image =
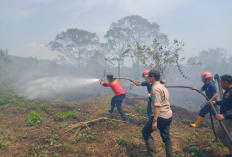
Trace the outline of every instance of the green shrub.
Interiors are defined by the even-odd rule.
[[[9,142],[5,141],[0,141],[0,149],[2,149],[10,144]]]
[[[119,146],[125,147],[127,143],[127,142],[124,138],[120,137],[116,137],[116,141]]]
[[[116,137],[116,141],[118,145],[117,147],[117,151],[118,153],[122,153],[126,152],[126,148],[127,142],[124,138],[120,137]]]
[[[28,112],[27,117],[27,125],[32,126],[36,124],[38,124],[42,122],[41,113],[40,112],[35,110],[32,110]]]
[[[62,121],[72,118],[74,119],[77,118],[77,111],[73,110],[73,111],[58,113],[56,113],[54,117],[55,119],[55,121]]]
[[[49,106],[46,104],[42,104],[41,108],[40,106],[40,110],[41,110],[47,113],[49,112]]]
[[[135,108],[135,111],[138,113],[145,114],[146,112],[146,106],[139,106]]]
[[[4,98],[1,98],[0,101],[0,106],[4,105],[9,103],[8,99]]]
[[[192,155],[194,157],[206,157],[206,155],[204,151],[198,147],[196,146],[191,146],[187,148],[186,151]]]

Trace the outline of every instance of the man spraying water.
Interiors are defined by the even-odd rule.
[[[121,85],[118,79],[113,78],[113,75],[112,74],[108,74],[107,77],[108,82],[106,83],[101,80],[103,79],[99,79],[100,84],[105,87],[112,87],[110,88],[114,91],[115,95],[111,100],[111,110],[110,108],[109,113],[112,113],[115,107],[115,104],[117,108],[123,120],[123,121],[127,121],[127,118],[122,108],[122,103],[126,95],[126,93],[122,86]]]

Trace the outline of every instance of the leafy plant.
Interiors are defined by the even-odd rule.
[[[185,150],[189,153],[194,157],[206,157],[206,155],[204,151],[198,147],[193,145],[194,146],[191,146],[189,147]]]
[[[11,144],[7,141],[0,141],[0,149],[2,149],[8,145]]]
[[[124,138],[120,137],[116,137],[116,141],[118,145],[117,150],[118,153],[122,153],[126,152],[126,148],[127,142]]]
[[[42,123],[41,113],[40,112],[35,110],[32,110],[28,112],[27,117],[27,125],[32,126],[36,124]]]
[[[73,110],[73,111],[58,113],[56,113],[54,117],[56,121],[62,121],[72,118],[74,119],[77,118],[77,111]]]
[[[143,113],[142,114],[146,113],[146,106],[137,106],[136,108],[135,106],[135,111],[139,113]]]

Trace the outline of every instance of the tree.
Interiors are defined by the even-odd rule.
[[[226,73],[230,72],[232,67],[231,64],[230,56],[228,56],[228,54],[226,50],[222,48],[218,48],[212,49],[214,48],[210,48],[207,50],[200,51],[198,56],[192,57],[188,59],[188,64],[196,64],[200,65],[203,69],[203,70],[212,72],[213,73]]]
[[[99,43],[99,37],[95,34],[97,33],[91,33],[87,31],[76,28],[72,29],[69,29],[59,34],[55,37],[54,41],[49,42],[48,46],[51,50],[59,52],[61,56],[72,61],[72,62],[76,64],[80,67],[80,65],[84,65],[88,63],[89,59],[98,53],[101,53],[99,52],[101,45],[100,41]]]
[[[184,45],[183,43],[176,40],[173,41],[172,45],[166,47],[162,44],[156,39],[155,38],[151,47],[143,45],[138,44],[137,47],[138,50],[140,55],[140,61],[145,65],[150,67],[150,68],[158,70],[163,77],[164,77],[164,73],[167,68],[175,64],[176,64],[181,75],[185,78],[187,78],[184,74],[180,67],[179,62],[184,59],[179,59],[179,56],[182,51],[182,49]]]
[[[138,71],[139,73],[139,67],[140,57],[139,53],[137,49],[137,45],[139,42],[139,44],[148,46],[152,44],[152,42],[155,38],[159,39],[160,43],[164,44],[168,44],[168,39],[166,34],[160,33],[160,29],[158,24],[149,22],[145,19],[139,16],[135,15],[131,16],[128,16],[121,19],[117,22],[111,24],[110,28],[107,32],[105,36],[107,40],[107,44],[111,53],[112,54],[118,58],[119,58],[121,52],[125,51],[128,47],[130,50],[130,56],[133,63],[137,66]]]

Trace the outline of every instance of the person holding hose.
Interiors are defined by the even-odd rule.
[[[225,91],[223,95],[223,97],[221,101],[216,101],[216,104],[220,106],[220,114],[218,114],[216,115],[216,119],[220,121],[223,121],[231,137],[232,135],[232,76],[230,75],[225,74],[220,77],[221,79],[220,84],[221,86]],[[226,147],[228,147],[230,154],[226,155],[226,157],[232,157],[232,144],[229,139],[220,125],[219,124],[216,128],[216,132],[219,138]]]
[[[167,157],[171,157],[173,156],[172,151],[172,142],[170,138],[170,125],[172,121],[172,111],[170,107],[169,98],[169,93],[165,86],[160,83],[160,74],[159,72],[155,70],[151,70],[148,75],[149,81],[152,85],[151,94],[151,106],[153,110],[153,114],[142,130],[142,134],[146,145],[147,151],[149,157],[155,157],[156,154],[154,141],[151,135],[152,132],[157,130],[158,129],[159,129],[162,139],[165,144],[166,155]]]
[[[148,99],[147,110],[147,114],[148,118],[151,118],[153,115],[151,105],[151,99],[150,95],[151,93],[152,85],[149,81],[148,76],[150,71],[147,69],[146,68],[143,72],[142,76],[145,80],[142,82],[136,81],[132,79],[129,80],[135,85],[138,86],[142,86],[147,88],[148,94]],[[163,84],[165,83],[165,80],[163,80],[161,81],[159,82]]]
[[[205,91],[206,96],[208,97],[211,102],[216,100],[217,96],[217,90],[215,85],[213,81],[213,75],[209,72],[205,72],[201,74],[201,78],[203,83],[204,83],[203,87],[198,91],[202,91],[201,92]],[[192,124],[189,125],[193,127],[195,128],[200,126],[200,125],[203,121],[205,117],[210,111],[211,109],[208,101],[207,101],[203,108],[200,110],[198,118],[196,122]],[[192,87],[192,91],[193,90],[196,88]]]
[[[107,74],[107,78],[108,82],[106,83],[101,80],[103,79],[99,79],[100,84],[105,87],[112,87],[110,88],[114,91],[115,95],[111,100],[111,108],[109,111],[109,113],[113,114],[112,113],[114,109],[116,104],[116,106],[123,120],[124,121],[128,121],[128,120],[122,108],[122,103],[126,95],[126,93],[122,86],[121,85],[118,79],[113,78],[113,75],[111,74]]]

